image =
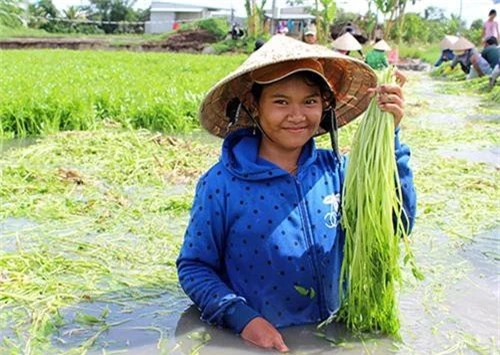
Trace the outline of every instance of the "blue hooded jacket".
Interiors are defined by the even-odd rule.
[[[339,308],[338,289],[345,237],[340,225],[340,201],[346,158],[339,162],[331,150],[316,149],[313,138],[303,148],[295,176],[259,156],[260,134],[254,135],[247,129],[241,129],[229,135],[224,141],[220,161],[201,177],[197,185],[190,221],[177,262],[179,281],[185,292],[201,310],[201,319],[209,323],[227,327],[239,334],[254,317],[262,316],[276,327],[315,323],[325,319]],[[396,131],[395,140],[397,166],[402,188],[404,208],[409,218],[411,231],[416,211],[416,198],[411,171],[408,164],[410,153],[408,146],[400,145]]]

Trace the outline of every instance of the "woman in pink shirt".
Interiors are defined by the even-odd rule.
[[[488,20],[484,23],[482,35],[483,42],[492,35],[494,37],[498,40],[496,41],[500,40],[498,23],[494,20],[497,14],[495,9],[493,9],[489,11]]]

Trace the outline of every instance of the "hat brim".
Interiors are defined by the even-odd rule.
[[[256,70],[279,63],[309,58],[321,61],[325,78],[332,89],[337,103],[335,110],[339,127],[349,123],[365,111],[371,99],[368,89],[377,86],[377,77],[373,70],[363,62],[354,58],[345,56],[319,45],[311,45],[283,36],[274,36],[262,47],[251,55],[240,67],[217,83],[207,94],[201,105],[199,114],[201,125],[211,133],[220,137],[224,137],[236,129],[253,125],[251,118],[242,114],[237,123],[228,128],[230,119],[225,116],[227,103],[236,97],[246,104],[251,98],[251,88],[255,81],[252,74]],[[327,132],[320,129],[319,135]]]
[[[471,42],[466,39],[467,38],[461,37],[451,46],[453,47],[449,48],[454,51],[463,51],[474,48],[476,46]]]
[[[333,43],[332,47],[337,50],[348,51],[361,50],[362,48],[361,44],[357,41],[355,37],[348,32],[346,32],[346,33],[336,39]]]
[[[384,41],[386,40],[380,40],[373,46],[373,50],[374,49],[382,51],[390,51],[391,49],[391,47]]]
[[[272,64],[259,69],[254,70],[252,73],[252,77],[255,83],[265,85],[271,84],[284,79],[296,73],[303,72],[305,71],[314,73],[323,79],[328,86],[330,86],[328,80],[324,75],[323,67],[320,61],[310,58],[303,59],[299,59],[282,63]]]

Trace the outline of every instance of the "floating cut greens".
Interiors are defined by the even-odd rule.
[[[395,159],[394,134],[394,125],[392,115],[381,111],[373,97],[365,116],[355,134],[344,184],[342,206],[343,210],[342,223],[346,236],[340,282],[340,292],[341,307],[336,316],[340,321],[345,321],[348,327],[355,331],[380,331],[389,335],[398,336],[400,326],[398,314],[396,284],[402,279],[398,262],[400,253],[399,242],[402,238],[407,244],[407,233],[402,220],[407,218],[402,207],[402,199]],[[388,68],[379,74],[379,83],[384,84],[393,83],[393,68]],[[413,258],[407,247],[406,262]],[[416,277],[418,272],[414,269]]]

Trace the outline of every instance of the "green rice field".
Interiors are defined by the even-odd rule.
[[[0,137],[18,137],[53,133],[62,130],[90,130],[101,126],[108,121],[115,121],[129,128],[146,128],[153,131],[176,132],[187,132],[198,126],[197,121],[198,107],[204,93],[219,79],[239,65],[244,60],[244,56],[227,56],[223,57],[180,54],[95,51],[33,50],[0,51],[1,74],[0,87]]]
[[[0,90],[0,154],[0,354],[210,354],[259,353],[238,338],[199,321],[199,313],[190,318],[186,309],[191,304],[178,285],[175,263],[189,215],[196,179],[218,159],[221,141],[199,130],[196,114],[201,99],[208,88],[245,60],[243,56],[202,56],[183,54],[30,50],[0,52],[1,73]],[[284,330],[284,337],[293,354],[376,353],[498,354],[498,333],[498,268],[500,260],[498,230],[500,223],[498,182],[500,177],[500,106],[482,101],[483,96],[456,94],[447,85],[424,74],[408,73],[410,79],[405,87],[406,115],[402,123],[402,141],[410,145],[418,199],[418,215],[411,241],[417,265],[426,278],[421,283],[413,278],[410,269],[403,267],[403,281],[399,294],[401,314],[401,342],[376,334],[351,334],[335,323],[325,334],[309,328]],[[341,129],[340,140],[343,152],[349,151],[356,123]],[[322,147],[330,146],[326,136],[317,139]]]

